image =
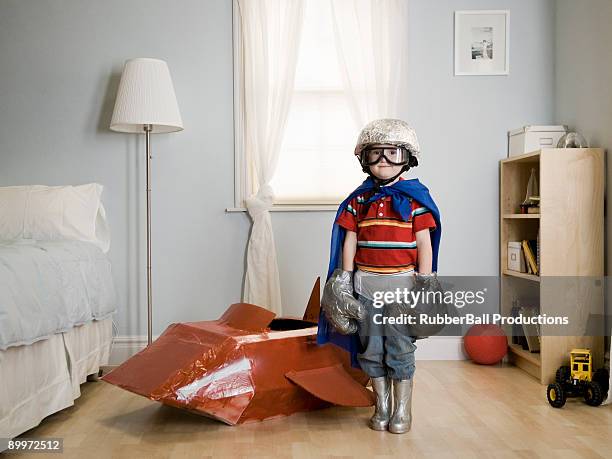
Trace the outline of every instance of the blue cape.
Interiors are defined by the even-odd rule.
[[[385,196],[391,196],[393,209],[401,215],[406,222],[410,215],[411,207],[405,199],[409,198],[414,199],[429,209],[436,223],[436,230],[430,233],[432,248],[432,271],[436,272],[439,246],[441,234],[441,226],[439,210],[429,193],[428,188],[421,184],[418,179],[401,180],[392,185],[383,187],[366,202],[371,202]],[[374,189],[375,185],[374,181],[369,177],[346,198],[339,206],[334,222],[332,234],[329,266],[327,276],[327,280],[336,268],[341,267],[342,259],[342,251],[346,230],[335,223],[339,215],[344,211],[351,200],[356,197]],[[360,350],[360,342],[357,334],[343,335],[337,332],[326,319],[322,311],[319,317],[317,339],[318,345],[330,342],[343,348],[351,354],[351,362],[354,367],[360,367],[356,357]]]

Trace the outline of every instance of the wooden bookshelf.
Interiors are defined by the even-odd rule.
[[[541,314],[554,316],[561,311],[571,311],[570,323],[585,327],[593,314],[604,314],[603,281],[599,285],[590,279],[603,278],[604,272],[604,151],[599,148],[567,149],[547,148],[500,161],[500,313],[509,316],[515,299],[521,304],[538,306]],[[536,378],[543,384],[552,383],[557,368],[569,362],[569,351],[576,347],[590,348],[593,352],[595,369],[603,365],[604,336],[554,336],[544,333],[540,342],[540,353],[533,353],[516,344],[509,344],[508,360]],[[507,254],[508,242],[537,238],[539,232],[540,276],[507,270]],[[524,198],[532,168],[536,170],[540,193],[540,214],[520,214],[518,209]],[[577,287],[559,289],[559,279],[576,279]],[[513,332],[508,325],[506,331],[511,338]]]

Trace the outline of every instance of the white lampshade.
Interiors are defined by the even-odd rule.
[[[114,131],[134,133],[144,133],[144,125],[152,124],[152,133],[165,133],[183,130],[183,125],[178,106],[169,70],[165,61],[151,58],[135,58],[127,61],[122,74],[112,117],[110,129]]]

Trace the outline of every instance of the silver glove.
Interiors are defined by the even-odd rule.
[[[390,306],[391,314],[395,315],[404,313],[415,317],[418,321],[413,325],[409,325],[410,332],[411,336],[426,337],[437,334],[445,326],[441,324],[427,324],[419,322],[422,314],[432,317],[437,315],[444,316],[450,313],[449,305],[444,302],[444,292],[436,273],[426,274],[416,273],[413,277],[413,286],[411,290],[415,296],[419,291],[421,296],[419,301],[413,304],[403,303],[397,303]],[[435,295],[428,295],[426,299],[425,297],[428,292],[435,293]]]
[[[418,290],[431,291],[433,292],[442,291],[442,288],[437,276],[436,272],[429,274],[424,274],[416,273],[414,277],[414,288]]]
[[[439,292],[443,295],[443,290],[436,273],[426,274],[415,273],[411,276],[409,284],[411,292],[415,293],[422,290],[422,296],[427,292]],[[422,309],[430,309],[429,307],[423,308],[423,302],[412,303],[413,296],[411,296],[408,302],[393,303],[386,305],[390,308],[389,310],[395,313],[415,314],[417,312],[427,312]]]
[[[326,317],[338,332],[345,334],[350,334],[358,332],[358,322],[366,319],[366,310],[363,304],[353,297],[353,290],[352,273],[341,269],[336,269],[325,285],[321,302],[322,309]]]

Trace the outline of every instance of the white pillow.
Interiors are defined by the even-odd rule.
[[[43,186],[39,185],[0,187],[0,240],[28,239],[41,240],[78,240],[91,242],[99,246],[104,252],[108,252],[110,245],[110,234],[104,208],[100,198],[103,188],[100,184],[93,183],[79,186]]]

